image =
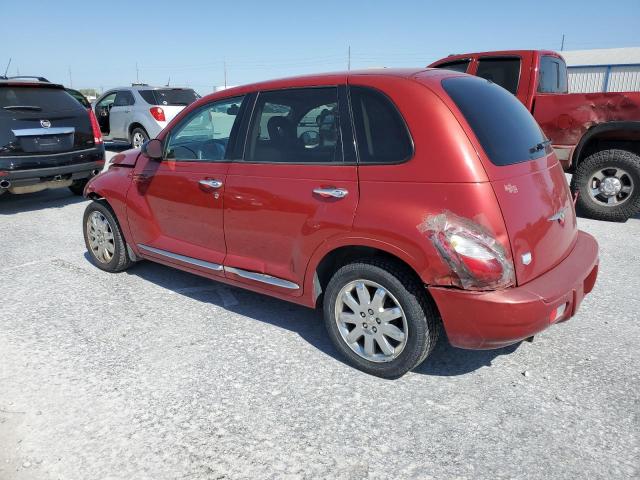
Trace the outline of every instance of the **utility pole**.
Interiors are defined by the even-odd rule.
[[[72,76],[71,68],[69,65],[68,69],[69,77],[69,84],[71,88],[73,87]]]
[[[139,74],[138,63],[137,60],[135,65],[136,67],[136,83],[139,83]]]
[[[4,73],[5,78],[7,74],[12,60],[12,59],[10,56],[8,63],[4,72]]]
[[[224,84],[225,90],[227,87],[227,68],[226,59],[223,63],[224,73]]]
[[[351,64],[351,48],[349,44],[348,49],[348,69],[350,72]]]
[[[564,47],[565,39],[565,34],[563,34],[562,36],[561,49],[559,50],[563,51]]]

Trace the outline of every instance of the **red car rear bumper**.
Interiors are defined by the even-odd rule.
[[[439,309],[449,341],[453,346],[470,349],[487,349],[498,348],[519,342],[547,328],[552,324],[568,320],[575,314],[584,296],[592,290],[596,280],[598,269],[598,244],[592,236],[579,230],[576,244],[570,255],[553,269],[534,280],[518,287],[498,291],[484,292],[476,292],[440,287],[428,287]],[[564,304],[566,308],[564,314],[555,318],[554,312]]]

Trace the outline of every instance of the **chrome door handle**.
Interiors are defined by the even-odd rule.
[[[314,193],[325,198],[331,198],[329,197],[338,198],[345,198],[348,194],[348,190],[341,188],[330,187],[328,188],[317,188],[313,190],[313,194]]]
[[[213,189],[217,189],[223,186],[223,182],[218,180],[204,179],[205,180],[200,180],[199,183],[201,186],[206,187]]]

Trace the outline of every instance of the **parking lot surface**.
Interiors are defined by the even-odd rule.
[[[637,344],[640,338],[640,218],[616,224],[579,219],[580,227],[596,236],[602,249],[599,282],[574,319],[543,332],[534,341],[495,351],[465,351],[452,348],[442,339],[432,356],[415,371],[394,382],[369,376],[345,365],[330,344],[318,312],[220,284],[145,261],[123,274],[108,274],[92,266],[85,254],[81,220],[86,201],[63,190],[0,198],[0,421],[0,479],[61,479],[380,478],[632,478],[640,475],[640,356]]]

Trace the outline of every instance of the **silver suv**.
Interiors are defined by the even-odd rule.
[[[135,84],[130,87],[122,87],[109,90],[96,100],[94,108],[103,137],[106,141],[125,142],[138,149],[148,139],[153,138],[186,106],[200,97],[193,89],[185,88],[159,87],[151,87],[145,84]]]

